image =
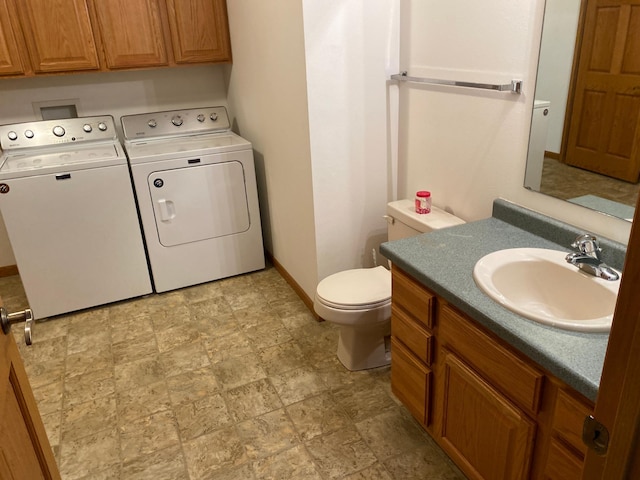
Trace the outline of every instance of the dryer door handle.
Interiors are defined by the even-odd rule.
[[[158,205],[160,214],[160,218],[162,222],[170,222],[176,215],[175,210],[175,206],[174,202],[169,200],[163,199],[158,199]]]

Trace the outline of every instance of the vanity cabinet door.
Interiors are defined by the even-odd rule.
[[[445,450],[470,478],[492,480],[513,480],[524,479],[528,477],[535,436],[536,424],[453,353],[443,349],[444,357],[441,373],[442,399],[441,426],[440,443]]]
[[[93,0],[92,5],[95,12],[95,17],[105,59],[108,68],[113,69],[158,66],[168,65],[167,50],[165,44],[159,0],[111,0],[107,2],[99,0]]]
[[[33,69],[37,73],[48,73],[99,69],[99,63],[87,6],[85,0],[20,0],[13,3],[17,7],[14,11],[19,19]]]

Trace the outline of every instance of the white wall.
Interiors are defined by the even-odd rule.
[[[401,4],[401,68],[416,76],[441,76],[448,79],[496,83],[508,82],[513,78],[520,78],[525,82],[523,95],[441,87],[401,86],[400,111],[399,196],[410,196],[418,189],[432,190],[434,204],[446,208],[467,221],[490,217],[493,199],[502,197],[592,232],[626,243],[631,224],[522,188],[523,183],[544,2],[540,0],[487,0],[480,2],[468,0],[403,0]]]
[[[388,43],[398,44],[392,37],[394,0],[323,1],[311,0],[268,2],[245,0],[228,2],[234,60],[229,79],[229,105],[235,114],[239,133],[252,140],[260,163],[260,194],[266,226],[265,242],[269,250],[312,299],[319,280],[336,271],[373,265],[371,250],[386,240],[385,205],[392,195],[388,179],[390,155],[388,151],[386,70],[388,66]]]
[[[387,201],[394,199],[387,179],[391,162],[397,159],[388,155],[387,120],[387,95],[386,80],[389,63],[398,63],[397,52],[388,52],[389,48],[397,48],[396,0],[361,0],[357,1],[331,0],[303,0],[306,70],[317,252],[318,280],[341,270],[373,265],[372,250],[387,238],[387,224],[383,218]],[[377,257],[379,264],[384,259]]]
[[[213,105],[226,105],[226,96],[223,66],[196,66],[190,67],[117,72],[51,76],[21,79],[0,79],[0,123],[4,124],[39,120],[34,105],[43,102],[54,102],[64,100],[71,100],[76,104],[79,116],[111,114],[119,126],[119,117],[127,114]],[[13,265],[15,260],[4,226],[0,218],[0,266]]]
[[[314,293],[317,282],[316,248],[311,158],[309,141],[302,2],[286,0],[235,0],[227,2],[233,55],[233,63],[229,73],[228,99],[231,111],[235,116],[236,130],[254,144],[265,246],[309,296]]]

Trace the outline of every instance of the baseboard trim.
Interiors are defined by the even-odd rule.
[[[266,251],[266,256],[268,260],[272,263],[274,267],[291,287],[307,307],[316,319],[320,321],[320,319],[314,310],[313,305],[313,301],[306,293],[303,289],[279,262],[273,256],[270,252]]]
[[[0,267],[0,277],[6,277],[16,275],[18,275],[18,270],[17,265],[10,265],[6,266]]]
[[[557,160],[560,160],[560,153],[545,151],[544,156],[547,157]]]

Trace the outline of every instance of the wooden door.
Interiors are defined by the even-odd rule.
[[[88,10],[85,0],[12,0],[14,4],[13,10],[18,15],[33,68],[36,73],[58,72],[99,69],[99,64]]]
[[[483,379],[452,352],[444,350],[443,377],[443,399],[441,429],[441,441],[444,449],[470,478],[492,480],[515,480],[528,478],[536,428],[535,423]],[[469,430],[475,432],[469,436]]]
[[[166,0],[174,57],[177,64],[208,62],[222,62],[231,60],[231,53],[226,4],[226,0]]]
[[[0,329],[0,479],[27,479],[31,480],[44,479],[60,479],[60,475],[23,365],[13,334],[4,334]]]
[[[159,0],[93,0],[91,4],[94,10],[100,40],[105,56],[107,67],[111,69],[156,66],[163,66],[168,64],[167,51],[163,31]]]
[[[24,74],[25,70],[21,58],[17,40],[13,27],[10,20],[9,9],[7,4],[7,0],[0,0],[0,75],[11,75]]]
[[[640,175],[640,0],[585,0],[586,7],[583,11],[583,33],[572,99],[566,124],[568,128],[565,162],[574,166],[635,183]]]
[[[608,452],[603,457],[592,450],[588,450],[582,475],[583,480],[640,479],[640,297],[638,293],[640,289],[640,198],[636,208],[616,307],[594,412],[594,417],[608,428],[610,435]]]

